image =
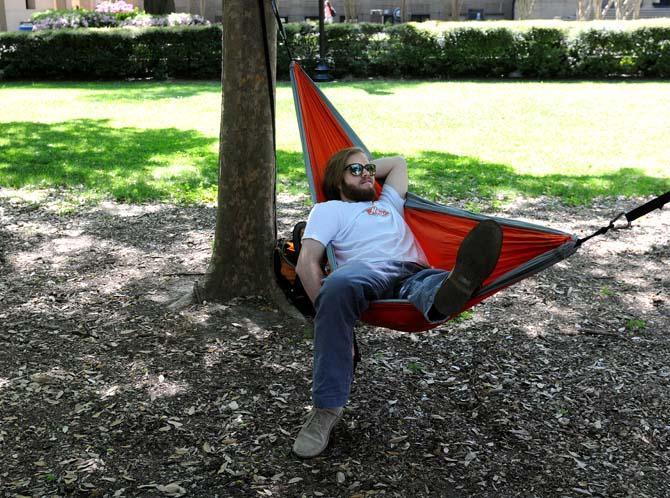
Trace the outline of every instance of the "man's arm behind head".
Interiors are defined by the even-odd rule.
[[[377,166],[377,171],[375,177],[394,188],[401,198],[405,199],[408,188],[408,170],[406,160],[401,156],[394,156],[375,159],[371,162]]]

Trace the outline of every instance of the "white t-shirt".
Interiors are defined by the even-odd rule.
[[[318,203],[311,210],[302,239],[315,239],[325,246],[332,244],[337,266],[353,260],[372,262],[387,261],[409,261],[426,264],[425,255],[404,220],[404,201],[391,185],[385,185],[379,199],[375,201],[348,202],[337,200]]]

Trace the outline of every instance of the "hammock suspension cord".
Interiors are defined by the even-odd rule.
[[[272,126],[272,132],[274,163],[273,200],[273,215],[274,237],[275,241],[278,235],[276,211],[277,183],[277,167],[276,144],[276,119],[275,102],[273,84],[273,76],[271,64],[270,49],[268,41],[268,31],[266,23],[265,8],[265,0],[258,0],[259,9],[261,20],[261,29],[263,40],[264,54],[266,70],[266,75],[271,116]],[[273,0],[272,1],[273,9],[277,15],[276,7]]]
[[[590,235],[579,239],[576,243],[576,247],[580,247],[583,243],[596,236],[604,234],[611,230],[618,230],[630,228],[633,221],[647,214],[656,209],[662,209],[664,205],[670,201],[670,190],[646,203],[627,212],[621,212],[614,218],[610,222],[607,226],[602,227]],[[616,225],[616,222],[620,220],[624,216],[627,222],[625,225]]]
[[[278,32],[280,38],[287,52],[288,57],[290,61],[294,60],[286,32],[283,23],[279,14],[277,5],[276,0],[272,0],[271,2],[274,15],[277,22]]]

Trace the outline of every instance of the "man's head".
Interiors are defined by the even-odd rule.
[[[376,199],[374,172],[370,173],[369,160],[364,151],[359,148],[353,147],[340,150],[329,159],[325,172],[323,187],[327,200],[360,201],[370,201]]]

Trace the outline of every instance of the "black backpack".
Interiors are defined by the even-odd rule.
[[[301,240],[306,224],[304,221],[296,224],[293,230],[291,239],[278,239],[274,253],[274,265],[277,282],[289,301],[305,316],[313,317],[315,313],[312,303],[305,291],[295,270],[301,247]]]

